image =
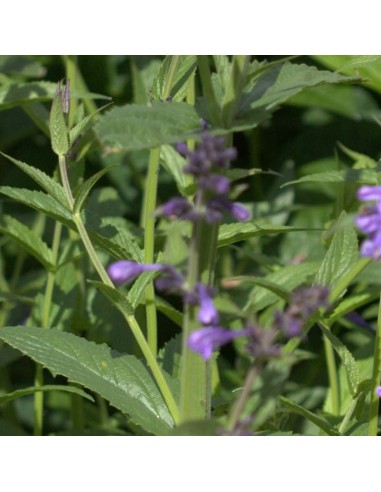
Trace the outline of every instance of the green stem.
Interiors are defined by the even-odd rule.
[[[205,419],[209,413],[208,407],[206,363],[200,356],[189,349],[187,343],[189,337],[191,333],[199,328],[199,323],[197,317],[197,307],[194,305],[187,304],[185,310],[182,342],[181,375],[180,408],[181,421],[184,422],[190,420]],[[191,291],[199,281],[200,275],[201,226],[201,222],[196,222],[193,226],[192,236],[189,253],[188,276],[188,286]]]
[[[331,391],[332,410],[332,414],[336,416],[340,415],[340,399],[339,382],[334,351],[332,345],[326,336],[323,336],[325,352],[329,383]],[[326,325],[325,328],[329,329]]]
[[[203,92],[209,112],[213,125],[218,126],[220,121],[220,108],[217,101],[214,90],[212,82],[211,74],[209,66],[208,57],[204,55],[197,57],[198,63],[198,67],[201,80],[202,84]]]
[[[222,123],[225,128],[231,128],[235,114],[237,110],[246,79],[246,75],[250,57],[249,56],[235,55],[232,61],[230,71],[230,75],[226,91],[224,97],[222,109]]]
[[[49,323],[56,273],[55,271],[49,271],[45,290],[43,310],[41,320],[42,328],[49,328]],[[42,391],[37,391],[34,396],[34,435],[41,437],[43,429],[43,417],[44,397]],[[57,265],[58,257],[58,251],[61,237],[62,227],[61,223],[57,222],[56,221],[53,235],[52,248],[52,261],[54,265]],[[44,385],[43,368],[39,363],[36,365],[35,386],[40,387]]]
[[[370,398],[369,417],[369,421],[368,436],[377,436],[378,430],[378,421],[379,401],[380,399],[375,392],[381,381],[381,295],[380,300],[378,312],[377,329],[375,342],[373,367],[371,389]]]
[[[160,161],[160,147],[150,150],[150,155],[145,194],[144,217],[144,262],[148,264],[154,262],[155,234],[155,215],[158,181],[158,177]],[[153,354],[157,354],[157,318],[155,297],[155,293],[152,281],[147,286],[145,290],[146,308],[147,336],[148,344]]]
[[[158,180],[160,161],[160,146],[151,150],[150,154],[147,178],[146,183],[143,216],[144,238],[144,262],[148,264],[154,262],[155,238],[155,213],[157,198]],[[153,282],[150,282],[145,289],[146,313],[147,335],[147,341],[152,353],[156,356],[157,352],[157,316],[155,294]],[[164,100],[169,96],[173,85],[174,79],[181,61],[181,57],[177,55],[172,56],[162,96]]]
[[[129,325],[146,360],[151,370],[175,423],[179,422],[179,412],[175,401],[154,354],[152,352],[134,316],[127,312],[125,308],[119,305],[118,307]],[[99,258],[85,228],[79,213],[73,213],[72,217],[82,241],[93,265],[104,284],[110,287],[115,288]],[[69,205],[73,209],[74,200],[67,175],[65,156],[60,156],[59,159],[62,181]]]

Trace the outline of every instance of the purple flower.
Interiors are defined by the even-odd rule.
[[[280,346],[274,342],[279,334],[279,331],[275,328],[265,329],[256,324],[251,324],[245,331],[249,341],[246,347],[249,353],[256,358],[264,359],[275,358],[279,357],[281,352]]]
[[[212,297],[212,289],[211,289],[203,284],[199,283],[197,287],[200,308],[198,314],[198,318],[200,322],[204,325],[216,325],[219,321],[219,316],[217,311],[214,305]]]
[[[162,265],[161,273],[160,277],[156,280],[155,285],[158,290],[165,291],[169,293],[182,295],[184,292],[184,288],[185,280],[182,274],[178,272],[176,268],[170,265]]]
[[[118,261],[111,264],[108,269],[108,274],[111,280],[117,285],[119,285],[132,280],[139,276],[141,273],[149,271],[160,271],[163,267],[163,265],[157,264],[141,264],[125,260],[121,260],[123,261]]]
[[[366,257],[371,257],[377,260],[381,260],[381,231],[370,236],[369,239],[364,240],[361,246],[360,250],[361,256]]]
[[[218,326],[211,326],[192,332],[188,339],[188,347],[192,350],[199,353],[203,359],[208,360],[212,355],[213,351],[236,338],[247,334],[246,330],[236,331],[229,331]]]
[[[225,141],[224,137],[214,137],[205,131],[201,136],[201,140],[194,151],[189,150],[184,143],[179,143],[176,147],[179,152],[188,158],[188,164],[183,171],[196,177],[209,174],[213,168],[228,169],[230,164],[230,161],[236,158],[237,152],[235,148],[225,148]]]
[[[380,397],[381,399],[381,386],[378,386],[375,391],[376,395]]]
[[[288,337],[300,336],[303,335],[302,327],[314,313],[320,308],[329,306],[328,298],[329,294],[329,290],[325,287],[319,286],[312,286],[314,287],[299,289],[292,294],[289,307],[283,312],[276,312],[274,320],[274,326],[281,331]]]
[[[372,201],[374,200],[381,201],[381,186],[363,186],[358,189],[357,194],[357,198],[361,201]]]
[[[217,222],[221,220],[224,212],[228,212],[232,214],[236,219],[240,221],[244,221],[250,218],[250,212],[243,205],[236,203],[231,202],[226,196],[220,195],[222,196],[215,196],[209,200],[206,206],[206,218],[209,223]]]
[[[198,182],[199,186],[204,189],[212,190],[218,194],[227,194],[230,190],[230,181],[227,177],[217,174],[212,174],[208,176],[201,176]]]
[[[376,204],[362,207],[360,215],[355,218],[355,222],[360,231],[361,231],[369,236],[362,244],[360,250],[361,257],[371,257],[377,260],[381,260],[381,186],[363,186],[358,189],[357,196],[360,201],[376,201]]]
[[[190,220],[194,220],[197,216],[196,212],[193,205],[185,198],[178,197],[174,197],[167,202],[163,205],[156,211],[157,215],[161,215],[166,217],[175,216],[181,218]]]

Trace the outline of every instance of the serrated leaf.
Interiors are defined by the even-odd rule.
[[[31,328],[20,326],[1,328],[0,333],[0,338],[7,343],[50,370],[54,374],[63,375],[73,382],[81,385],[95,392],[107,400],[115,407],[131,417],[132,421],[148,432],[155,434],[163,434],[169,431],[173,424],[172,419],[160,393],[146,367],[135,357],[131,355],[118,355],[111,353],[110,348],[105,345],[98,345],[83,338],[64,332],[53,329]]]
[[[351,269],[358,260],[358,242],[356,233],[352,227],[347,227],[336,232],[320,267],[315,279],[315,284],[334,287]],[[338,220],[344,219],[346,215],[344,211]]]
[[[0,395],[0,405],[21,397],[36,393],[40,391],[44,392],[51,391],[62,391],[78,395],[83,397],[93,402],[94,402],[94,398],[82,390],[74,386],[65,385],[46,385],[39,387],[32,387],[21,389],[8,393],[4,395]]]
[[[327,434],[331,436],[340,436],[340,433],[335,429],[324,419],[318,416],[306,409],[294,402],[282,396],[278,398],[280,402],[294,412],[304,417],[313,423],[321,429]]]
[[[29,206],[34,209],[43,213],[62,223],[68,227],[77,230],[71,220],[71,213],[52,197],[42,192],[29,190],[20,188],[15,188],[4,186],[0,188],[0,193],[16,200],[17,201]]]
[[[52,255],[52,252],[43,240],[31,229],[11,216],[3,215],[0,220],[0,231],[7,235],[16,241],[19,245],[25,249],[49,270],[55,267],[54,266]]]
[[[21,161],[17,160],[12,157],[0,152],[0,154],[10,161],[31,178],[43,189],[50,195],[56,199],[63,207],[67,207],[68,202],[62,185],[40,170]]]
[[[158,360],[161,366],[167,373],[171,374],[175,378],[179,376],[180,372],[180,367],[182,347],[182,334],[178,334],[167,342],[160,350],[158,354]]]
[[[94,128],[103,146],[110,151],[130,150],[149,149],[160,145],[172,143],[187,139],[200,132],[200,117],[192,106],[184,103],[174,102],[170,103],[154,102],[152,106],[130,105],[114,108],[101,117]]]
[[[350,392],[353,397],[357,392],[358,387],[360,380],[360,376],[358,367],[356,362],[354,358],[348,349],[322,322],[318,322],[321,329],[324,334],[328,339],[339,356],[344,367],[347,375],[348,385]]]
[[[306,230],[305,229],[286,226],[276,226],[266,223],[259,222],[252,223],[240,223],[224,224],[219,227],[218,247],[220,247],[247,239],[252,237],[289,232]]]
[[[112,169],[118,166],[117,164],[111,164],[95,174],[86,181],[80,186],[76,195],[73,210],[75,212],[79,212],[82,208],[88,195],[93,187],[97,182],[103,176]]]
[[[361,79],[358,77],[347,76],[323,70],[319,70],[315,67],[302,64],[298,64],[287,62],[282,65],[277,65],[269,70],[266,70],[260,77],[256,79],[254,85],[246,89],[241,99],[240,112],[243,113],[257,109],[263,108],[267,111],[272,110],[279,105],[306,88],[324,84],[353,83],[359,82]]]

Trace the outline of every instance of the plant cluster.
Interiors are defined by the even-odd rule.
[[[153,435],[376,435],[379,431],[379,400],[381,396],[381,311],[379,307],[381,243],[381,194],[379,162],[367,155],[348,148],[358,142],[371,154],[381,153],[376,144],[366,146],[359,137],[375,131],[379,114],[381,59],[377,56],[290,58],[237,56],[104,57],[108,82],[97,93],[89,89],[94,82],[91,57],[0,57],[0,135],[1,169],[8,169],[1,182],[0,317],[0,434]],[[324,142],[314,154],[312,140]]]

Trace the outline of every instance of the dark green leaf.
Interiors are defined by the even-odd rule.
[[[47,215],[69,227],[75,230],[75,227],[71,220],[71,215],[69,211],[60,204],[60,203],[50,196],[44,193],[37,191],[33,191],[25,189],[4,186],[0,188],[0,193],[9,197]]]
[[[318,416],[306,409],[292,401],[282,396],[278,398],[282,404],[286,406],[292,411],[304,417],[313,423],[321,429],[327,434],[331,436],[340,436],[340,433],[335,429],[324,419]]]
[[[1,152],[0,152],[3,156],[9,160],[14,164],[37,183],[43,189],[50,195],[56,199],[63,207],[67,207],[68,202],[62,185],[40,170],[21,161],[15,159]]]
[[[11,216],[3,215],[0,221],[0,231],[1,231],[16,241],[19,245],[25,249],[39,261],[43,265],[49,270],[53,268],[54,265],[51,251],[44,241],[31,229]]]

